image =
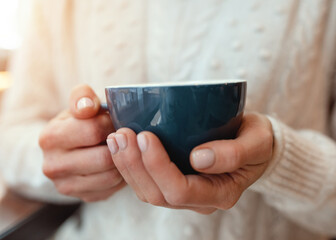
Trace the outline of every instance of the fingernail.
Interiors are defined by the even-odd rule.
[[[203,169],[211,167],[214,164],[215,160],[215,156],[214,152],[210,149],[200,149],[202,150],[197,150],[193,152],[191,158],[193,167],[197,168],[198,169]]]
[[[119,134],[119,133],[115,135],[115,138],[120,150],[122,150],[126,149],[127,145],[127,140],[125,135],[123,134]]]
[[[94,104],[93,100],[87,97],[84,97],[80,99],[77,102],[77,108],[78,110],[91,107],[94,107]]]
[[[117,145],[115,140],[113,136],[112,138],[107,139],[106,141],[109,149],[111,153],[112,154],[116,154],[118,151],[118,145]]]
[[[137,139],[138,145],[141,151],[141,152],[145,152],[147,150],[148,142],[146,136],[143,134],[141,133],[137,135]]]

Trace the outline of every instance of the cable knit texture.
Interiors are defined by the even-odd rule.
[[[335,71],[336,47],[336,1],[330,0],[182,0],[61,0],[53,1],[33,0],[31,19],[27,21],[28,29],[24,34],[24,42],[13,63],[14,86],[6,93],[2,110],[0,129],[0,171],[9,186],[23,195],[52,202],[69,202],[77,200],[59,195],[53,185],[41,172],[43,157],[37,143],[39,133],[50,119],[67,106],[70,92],[73,86],[83,82],[91,85],[104,102],[104,86],[116,84],[236,78],[247,78],[248,88],[246,110],[265,113],[272,123],[274,134],[274,155],[264,175],[244,193],[236,205],[230,210],[217,212],[207,216],[184,210],[174,210],[156,207],[140,202],[130,188],[126,187],[105,201],[83,205],[79,213],[64,224],[56,234],[55,239],[81,239],[198,240],[240,239],[277,240],[317,240],[336,235],[336,146],[332,136],[336,137],[336,90],[332,76]]]

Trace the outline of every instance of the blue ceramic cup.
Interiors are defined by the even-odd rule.
[[[240,126],[244,110],[246,93],[246,81],[242,80],[216,80],[214,81],[191,82],[160,84],[149,84],[125,86],[110,86],[105,88],[107,103],[111,119],[116,129],[127,127],[138,133],[142,131],[150,131],[159,137],[167,152],[170,158],[184,174],[193,174],[197,172],[191,167],[189,157],[191,150],[195,147],[203,143],[214,140],[235,138],[237,131]]]

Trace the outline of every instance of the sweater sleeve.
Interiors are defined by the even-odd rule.
[[[307,228],[323,234],[336,235],[336,145],[333,140],[317,132],[305,130],[301,131],[296,131],[276,120],[270,117],[274,133],[274,154],[269,166],[264,175],[250,188],[262,194],[265,201],[293,221]]]
[[[274,150],[273,157],[266,171],[263,175],[256,183],[251,186],[251,189],[261,193],[266,202],[293,221],[313,231],[332,236],[336,236],[336,129],[336,78],[335,74],[336,64],[336,14],[333,14],[330,23],[324,56],[329,65],[331,79],[333,79],[329,89],[331,90],[331,106],[328,137],[319,132],[308,130],[295,130],[276,119],[269,117],[272,124],[274,135]],[[333,9],[331,12],[335,13],[336,7],[336,3],[333,1]]]
[[[42,172],[43,154],[38,144],[38,138],[41,131],[50,119],[54,116],[61,110],[59,104],[52,104],[58,102],[58,96],[53,83],[53,76],[51,64],[51,44],[46,14],[50,12],[44,4],[50,1],[33,1],[29,16],[29,20],[24,24],[27,31],[23,33],[23,41],[22,45],[15,55],[12,66],[12,70],[13,84],[10,89],[5,92],[2,101],[0,120],[0,173],[4,179],[8,187],[21,194],[27,197],[45,201],[62,203],[72,202],[78,200],[63,196],[57,192],[52,182],[45,177]]]

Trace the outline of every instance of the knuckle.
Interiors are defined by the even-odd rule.
[[[43,164],[42,169],[43,174],[50,179],[55,179],[63,176],[67,174],[67,167],[61,164],[58,164],[56,160],[53,158],[58,158],[58,156],[49,154],[48,156],[45,156]]]
[[[54,179],[58,176],[60,172],[57,167],[52,164],[48,162],[49,163],[44,163],[42,169],[44,175],[50,179]]]
[[[40,135],[38,141],[40,147],[44,150],[52,149],[54,144],[52,143],[55,141],[53,141],[55,137],[55,133],[53,131],[49,131],[49,129],[45,129]]]
[[[43,131],[39,136],[38,143],[41,148],[44,149],[49,145],[48,143],[48,139],[46,135],[48,135]]]
[[[179,192],[175,192],[168,194],[165,195],[165,199],[167,203],[173,206],[179,206],[184,205],[188,203],[188,198],[187,194],[182,191],[177,191]]]
[[[56,184],[56,187],[59,192],[64,195],[70,196],[74,194],[75,190],[74,192],[74,186],[73,184],[63,183],[59,183],[61,184]]]
[[[68,132],[67,123],[68,122],[62,122],[62,124],[59,123],[59,121],[53,120],[43,129],[44,130],[40,133],[38,141],[40,147],[44,150],[49,150],[55,148],[59,142],[58,140],[61,138],[64,139],[64,133]]]
[[[151,204],[155,206],[165,206],[166,204],[166,202],[162,195],[163,194],[155,194],[149,198],[148,201]]]
[[[52,179],[54,178],[54,172],[53,167],[52,169],[49,165],[51,164],[43,164],[42,170],[44,175],[49,178]]]
[[[202,208],[200,209],[196,209],[195,211],[201,214],[205,215],[209,215],[213,213],[218,209],[214,208]]]
[[[98,142],[98,140],[97,140],[99,136],[98,136],[94,122],[90,121],[87,121],[87,124],[84,129],[83,133],[83,137],[87,139],[89,139],[94,142]]]
[[[90,142],[92,142],[92,144],[98,144],[105,140],[104,136],[102,136],[102,132],[95,121],[88,121],[87,127],[86,125],[83,135],[84,134],[83,138],[90,139]]]
[[[104,169],[110,169],[110,168],[115,166],[113,159],[110,152],[107,147],[103,147],[105,148],[102,148],[101,155],[99,158],[101,161],[101,168]]]

